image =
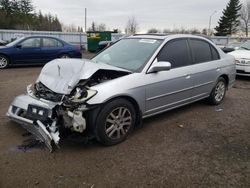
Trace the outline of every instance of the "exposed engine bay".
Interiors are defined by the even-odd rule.
[[[40,141],[44,142],[51,152],[53,149],[53,144],[58,145],[61,138],[65,136],[65,133],[71,133],[84,134],[88,127],[88,111],[96,107],[87,105],[86,101],[96,95],[99,91],[92,90],[91,87],[129,74],[131,72],[119,70],[99,69],[94,70],[92,68],[93,73],[88,79],[79,79],[78,83],[73,87],[68,84],[71,91],[70,93],[59,93],[48,87],[53,84],[56,91],[56,87],[62,90],[61,85],[57,86],[62,81],[61,72],[59,72],[59,78],[55,77],[54,75],[50,77],[50,80],[47,79],[50,75],[50,71],[46,72],[43,69],[42,73],[47,75],[45,82],[50,81],[50,82],[44,84],[43,79],[38,79],[36,83],[27,87],[27,95],[23,95],[16,97],[9,109],[7,115],[13,120],[20,124],[39,139]],[[40,78],[45,78],[44,75],[40,75]],[[72,82],[69,77],[69,79],[65,81]]]

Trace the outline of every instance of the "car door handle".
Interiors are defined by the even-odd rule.
[[[190,79],[191,77],[192,76],[188,74],[184,76],[186,80],[187,79]]]
[[[219,68],[217,68],[216,71],[218,72],[222,69]]]

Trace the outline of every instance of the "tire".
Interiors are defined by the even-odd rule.
[[[217,82],[210,95],[208,99],[209,103],[213,105],[219,105],[223,100],[225,96],[226,92],[227,85],[225,79],[221,77],[220,77]]]
[[[62,54],[62,56],[61,54],[59,58],[66,59],[70,58],[71,57],[67,54]]]
[[[9,59],[5,56],[4,55],[0,55],[0,69],[3,69],[8,67],[9,65]]]
[[[108,146],[115,145],[120,143],[124,141],[133,129],[135,124],[136,117],[136,113],[133,105],[128,101],[124,99],[116,99],[106,104],[101,110],[97,118],[96,127],[95,129],[96,135],[97,140],[102,144]]]

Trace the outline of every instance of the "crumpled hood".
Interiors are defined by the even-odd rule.
[[[51,90],[57,93],[64,94],[70,94],[70,93],[79,82],[81,80],[85,80],[89,78],[96,72],[99,70],[113,70],[118,71],[129,72],[129,71],[109,65],[100,63],[95,63],[90,60],[84,59],[56,59],[46,64],[43,68],[38,78],[37,82],[41,82],[47,87]]]
[[[236,50],[234,51],[227,54],[229,54],[233,56],[237,59],[250,59],[250,51],[246,50]]]

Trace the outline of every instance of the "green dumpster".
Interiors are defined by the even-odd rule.
[[[91,32],[87,32],[87,37],[88,47],[88,51],[93,52],[97,51],[99,42],[102,41],[111,41],[111,33],[113,32],[109,31],[99,32],[95,32],[89,31]]]

